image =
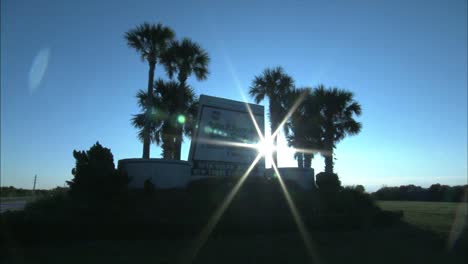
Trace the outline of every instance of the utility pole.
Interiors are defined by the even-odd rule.
[[[36,185],[37,180],[37,176],[36,174],[34,178],[33,191],[32,189],[33,193],[34,193]]]

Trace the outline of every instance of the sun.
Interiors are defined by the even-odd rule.
[[[265,158],[265,163],[267,167],[271,167],[271,162],[273,158],[275,151],[279,157],[283,155],[293,155],[295,151],[299,151],[295,149],[288,147],[286,143],[284,141],[278,140],[277,144],[275,146],[275,144],[271,136],[271,135],[266,134],[266,137],[260,139],[259,143],[256,144],[255,147],[260,155]]]
[[[268,157],[272,155],[275,149],[273,142],[270,137],[266,137],[268,138],[263,138],[257,143],[256,147],[259,153],[263,156]]]

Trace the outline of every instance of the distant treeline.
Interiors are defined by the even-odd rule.
[[[468,185],[451,186],[438,184],[433,184],[428,188],[412,185],[405,185],[397,187],[388,187],[386,186],[381,188],[372,194],[373,197],[378,200],[403,201],[429,201],[452,202],[459,202],[467,198],[464,198],[465,192],[468,192]],[[48,195],[65,191],[69,188],[61,187],[57,187],[49,190],[41,189],[35,190],[34,192],[30,189],[16,188],[12,186],[7,187],[0,187],[0,197],[20,197],[36,195],[37,196]]]
[[[37,189],[33,191],[34,190],[28,189],[16,188],[12,186],[8,186],[10,187],[0,187],[0,197],[22,197],[35,195],[40,196],[51,194],[55,193],[53,192],[62,191],[60,190],[65,189],[67,188],[61,187],[57,187],[53,189],[45,190],[47,189]]]
[[[378,190],[371,195],[378,200],[389,200],[396,201],[400,200],[405,201],[427,201],[450,202],[462,202],[465,198],[466,203],[466,197],[464,198],[465,192],[468,192],[468,185],[464,185],[452,186],[438,184],[434,184],[427,188],[423,188],[419,186],[411,185],[405,185],[397,187],[383,187]]]

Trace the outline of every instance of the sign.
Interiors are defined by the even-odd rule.
[[[193,177],[221,176],[242,176],[258,155],[258,151],[255,147],[260,140],[257,130],[249,113],[246,103],[211,96],[201,95],[199,105],[196,128],[192,140],[189,155],[189,161],[193,163],[192,172]],[[262,135],[264,135],[264,107],[259,105],[248,104],[257,123]],[[259,174],[263,174],[264,166],[264,159],[262,157],[251,175]]]

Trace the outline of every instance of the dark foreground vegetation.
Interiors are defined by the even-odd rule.
[[[213,213],[222,203],[238,179],[233,178],[221,180],[203,180],[193,183],[185,190],[162,190],[155,191],[148,187],[145,191],[131,191],[98,199],[75,198],[73,192],[57,194],[51,198],[40,199],[28,205],[24,211],[6,213],[2,215],[2,231],[8,230],[6,238],[27,242],[56,241],[90,239],[144,239],[156,237],[181,237],[197,235],[208,222]],[[293,199],[307,226],[311,229],[339,231],[390,226],[398,221],[400,214],[383,211],[373,202],[367,194],[348,188],[342,189],[338,192],[303,191],[292,183],[286,183]],[[294,232],[297,228],[277,178],[263,179],[248,178],[234,198],[217,225],[215,232],[236,234],[246,233]]]
[[[82,253],[90,245],[96,245],[106,252],[109,248],[119,248],[118,244],[123,243],[132,248],[127,241],[135,241],[151,252],[174,252],[169,261],[176,261],[179,256],[186,255],[192,243],[197,240],[201,231],[211,221],[215,211],[221,206],[240,178],[207,179],[194,182],[185,190],[156,190],[149,181],[143,190],[133,191],[127,189],[128,178],[114,169],[112,152],[98,143],[86,151],[75,151],[76,166],[73,170],[74,179],[69,182],[70,190],[39,199],[27,205],[24,211],[8,212],[1,215],[0,224],[2,247],[2,255],[13,261],[20,251],[40,255],[38,249],[53,255],[68,254],[65,245],[76,247]],[[323,254],[328,261],[337,263],[350,258],[356,261],[360,259],[353,250],[364,252],[365,246],[378,245],[392,250],[399,242],[411,247],[419,243],[413,251],[422,254],[428,246],[431,250],[432,257],[425,256],[424,260],[459,261],[466,257],[467,231],[466,226],[452,243],[449,251],[445,240],[427,231],[409,225],[401,220],[403,213],[399,211],[383,211],[368,194],[364,193],[360,188],[342,188],[337,174],[317,174],[318,187],[304,191],[290,181],[285,183],[318,253]],[[278,178],[247,178],[220,218],[213,222],[216,227],[195,261],[199,263],[213,262],[226,254],[234,254],[232,250],[248,250],[239,254],[255,262],[286,263],[291,262],[308,262],[308,258],[285,195]],[[393,260],[417,260],[417,258],[394,252]],[[145,253],[137,257],[143,261],[151,261],[151,254]],[[285,241],[282,247],[283,257],[274,248],[279,246],[281,240]],[[105,262],[114,261],[116,257],[109,254],[106,259],[97,257]],[[238,257],[222,261],[236,263],[242,262]],[[75,252],[81,262],[90,260]],[[376,262],[371,256],[366,262]],[[44,261],[50,262],[52,257],[48,256]],[[386,251],[374,249],[380,254]],[[158,249],[149,247],[158,244]],[[151,240],[146,244],[141,240]]]

